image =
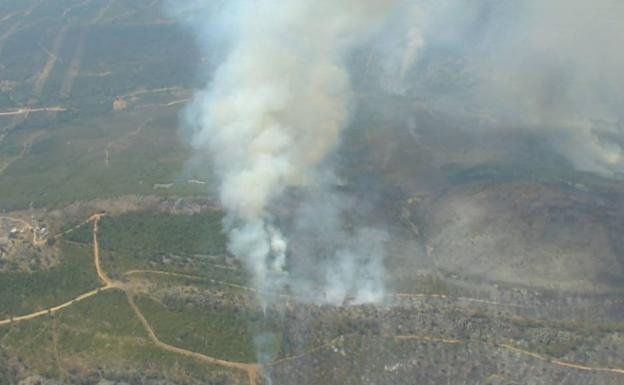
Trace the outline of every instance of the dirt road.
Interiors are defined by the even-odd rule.
[[[93,255],[96,268],[99,278],[104,282],[104,286],[82,294],[77,297],[62,304],[39,311],[24,315],[9,318],[4,320],[0,320],[0,326],[29,320],[58,312],[76,303],[94,296],[104,291],[117,288],[121,288],[119,284],[109,279],[103,270],[101,269],[99,251],[99,245],[97,239],[97,223],[103,214],[97,214],[92,216],[84,222],[77,226],[61,234],[65,234],[72,231],[85,224],[94,221],[93,229],[94,251]],[[31,229],[33,227],[24,220],[18,218],[3,216],[0,219],[7,219],[18,222]],[[37,244],[36,236],[34,236],[33,243]]]
[[[94,214],[85,221],[78,225],[64,232],[53,236],[56,238],[75,230],[85,224],[92,222],[93,258],[97,274],[104,286],[90,291],[62,304],[46,309],[21,316],[13,317],[4,320],[0,320],[0,326],[29,320],[58,312],[76,303],[94,296],[106,290],[115,289],[119,289],[124,291],[127,297],[129,304],[142,324],[152,342],[161,349],[189,357],[208,364],[220,366],[245,372],[248,377],[250,385],[257,385],[261,369],[260,365],[223,360],[167,344],[161,341],[135,302],[131,290],[122,283],[111,279],[103,268],[101,262],[100,250],[98,237],[99,221],[106,214]],[[27,222],[18,218],[8,217],[0,217],[1,218],[17,221],[30,228],[32,228]]]
[[[98,238],[98,223],[105,214],[94,214],[85,221],[73,228],[54,236],[55,238],[75,230],[85,224],[92,222],[93,252],[93,258],[98,277],[103,282],[104,286],[90,291],[62,304],[43,310],[20,316],[14,317],[0,321],[0,326],[29,320],[58,312],[76,303],[87,299],[107,290],[116,289],[123,290],[126,295],[130,306],[146,331],[150,340],[161,349],[192,358],[205,363],[242,371],[247,374],[250,385],[257,385],[259,380],[262,369],[262,365],[223,360],[174,346],[161,341],[152,327],[141,311],[134,299],[131,289],[120,282],[112,280],[106,273],[101,264],[100,250]],[[590,366],[556,359],[516,347],[511,344],[479,341],[494,348],[503,349],[563,368],[592,372],[604,372],[624,375],[624,368],[610,368]],[[388,335],[387,338],[393,338],[397,341],[408,340],[415,340],[448,344],[461,344],[469,341],[461,339],[437,336],[417,335]],[[272,366],[289,361],[295,360],[326,347],[334,346],[335,342],[347,336],[340,336],[330,341],[293,356],[277,360],[266,366]],[[126,275],[141,273],[148,273],[185,276],[189,275],[151,270],[134,270],[126,272]],[[19,218],[7,217],[0,218],[14,220],[27,226],[31,225]],[[405,296],[437,296],[422,294],[410,294]],[[238,288],[254,290],[243,286],[228,284]],[[442,295],[436,295],[441,298],[447,298]]]
[[[88,220],[93,222],[93,228],[92,232],[93,244],[93,249],[94,263],[96,268],[97,274],[100,279],[105,285],[107,287],[111,286],[116,287],[122,287],[120,283],[115,282],[109,278],[104,270],[101,265],[101,261],[99,249],[98,232],[98,225],[101,218],[104,214],[95,214]]]
[[[66,111],[66,109],[61,107],[48,107],[46,108],[22,108],[12,111],[10,111],[0,112],[0,116],[11,116],[27,114],[38,112],[59,112]]]
[[[167,344],[160,340],[153,329],[136,304],[132,295],[129,291],[125,291],[130,305],[154,344],[162,349],[185,356],[194,358],[205,363],[240,370],[246,372],[248,376],[250,385],[257,385],[259,377],[260,365],[256,364],[249,364],[223,360],[207,356],[203,354],[191,351]]]
[[[105,286],[107,287],[98,288],[83,294],[71,300],[59,305],[46,309],[36,312],[21,316],[14,317],[4,320],[0,320],[0,326],[18,322],[30,320],[43,316],[56,313],[76,303],[84,300],[94,296],[105,290],[113,289],[113,286]]]

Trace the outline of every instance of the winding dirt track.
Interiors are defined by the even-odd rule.
[[[150,338],[155,345],[162,349],[185,356],[194,358],[205,363],[245,371],[248,376],[250,385],[256,385],[258,381],[260,369],[260,365],[256,364],[249,364],[223,360],[207,356],[203,354],[184,349],[162,342],[158,337],[149,323],[136,304],[132,295],[129,291],[125,291],[129,303],[132,308],[147,332]]]
[[[559,367],[570,368],[582,371],[591,372],[604,372],[624,375],[624,369],[618,368],[609,368],[588,366],[556,359],[516,347],[510,344],[500,344],[481,341],[476,341],[496,348],[505,349],[521,355],[524,355]],[[401,336],[389,336],[397,341],[404,340],[415,340],[448,344],[461,344],[467,342],[467,340],[428,336],[412,335],[405,335]]]
[[[624,369],[618,368],[595,367],[564,361],[556,359],[519,348],[509,344],[500,344],[481,341],[470,341],[485,344],[497,349],[504,349],[515,353],[519,355],[524,355],[555,366],[587,372],[600,372],[624,375]],[[465,343],[469,341],[464,339],[425,335],[389,335],[385,338],[391,338],[397,341],[419,341],[429,343],[437,343],[451,345],[456,345]],[[296,360],[323,349],[334,347],[337,342],[342,339],[349,336],[342,335],[327,342],[295,355],[277,360],[266,365],[268,367],[287,362]]]
[[[559,360],[521,349],[508,344],[502,344],[498,345],[494,345],[520,354],[526,355],[539,360],[545,362],[558,366],[563,367],[570,368],[583,371],[592,372],[606,372],[611,373],[620,374],[624,375],[624,369],[618,368],[613,368],[593,367]]]
[[[46,309],[25,315],[14,317],[0,321],[0,326],[29,320],[58,312],[80,301],[87,299],[96,295],[103,291],[113,289],[120,289],[126,294],[129,304],[142,324],[152,342],[161,349],[189,357],[208,364],[239,370],[245,372],[248,377],[250,385],[257,385],[261,369],[260,365],[223,360],[167,344],[161,341],[135,302],[131,291],[123,283],[112,280],[102,268],[98,235],[98,225],[100,220],[105,214],[94,214],[85,221],[70,229],[53,237],[56,238],[74,231],[86,223],[93,222],[92,234],[93,240],[93,258],[97,274],[104,286],[90,291],[62,304]],[[9,217],[1,217],[7,219],[16,220],[23,224],[32,228],[28,223],[20,219]]]
[[[106,287],[98,288],[83,294],[69,301],[59,305],[43,310],[25,315],[21,316],[14,317],[4,320],[0,320],[0,326],[18,322],[23,321],[31,320],[35,318],[55,313],[68,307],[76,303],[94,296],[105,290],[112,289],[112,286],[108,286]]]
[[[97,274],[101,281],[107,286],[116,286],[121,287],[120,285],[112,281],[108,276],[101,266],[101,260],[99,250],[98,231],[98,227],[99,221],[103,215],[101,214],[96,214],[90,217],[88,221],[93,221],[93,228],[92,232],[93,242],[93,250],[94,262],[96,269]]]
[[[501,344],[482,342],[496,348],[505,349],[521,355],[525,355],[556,366],[591,372],[605,372],[619,374],[624,374],[624,369],[616,368],[612,368],[594,367],[560,360],[545,356],[507,344]],[[468,342],[467,340],[437,336],[423,335],[392,335],[387,338],[393,338],[398,341],[405,340],[417,340],[427,342],[434,342],[446,344],[460,344]],[[337,341],[345,337],[341,335],[323,344],[313,347],[295,355],[279,359],[266,365],[268,367],[298,359],[325,348],[334,346]],[[185,274],[154,270],[131,270],[124,273],[125,275],[142,274],[153,274],[193,278],[207,278],[197,275]],[[465,297],[453,297],[454,300],[501,306],[524,307],[526,305],[514,304],[502,304],[497,302]],[[450,296],[439,294],[389,294],[388,297],[430,298],[431,299],[450,299]],[[233,284],[226,282],[208,279],[211,282],[250,291],[257,291],[252,288]]]
[[[0,326],[13,323],[30,320],[43,316],[55,313],[68,307],[76,303],[94,296],[103,291],[122,287],[119,284],[110,280],[100,266],[99,247],[97,240],[97,223],[102,215],[100,214],[95,214],[85,221],[73,228],[54,237],[55,238],[75,230],[81,226],[92,221],[94,222],[93,234],[94,240],[94,261],[99,278],[105,283],[105,286],[92,290],[62,304],[39,311],[24,315],[8,318],[10,319],[0,320]],[[18,218],[8,217],[0,217],[2,219],[7,219],[19,222],[31,229],[31,225],[25,221]],[[39,242],[34,235],[33,243],[36,244]]]
[[[234,369],[243,371],[247,374],[250,385],[256,385],[258,382],[260,366],[256,364],[250,364],[224,360],[215,358],[196,352],[191,351],[168,344],[161,341],[137,305],[130,290],[129,290],[121,284],[110,279],[102,267],[99,250],[98,231],[98,224],[103,214],[95,214],[87,221],[93,221],[93,249],[94,261],[99,278],[106,284],[105,288],[120,288],[125,292],[128,302],[137,317],[140,321],[153,343],[161,349],[189,357],[210,364]]]
[[[105,286],[90,291],[62,304],[43,310],[20,316],[13,317],[0,321],[0,326],[29,320],[58,312],[76,303],[94,296],[106,290],[117,289],[124,291],[127,297],[129,304],[147,332],[149,338],[155,345],[164,350],[189,357],[205,363],[242,371],[247,374],[250,385],[257,385],[259,380],[262,369],[262,365],[223,360],[167,344],[161,341],[135,302],[131,290],[122,283],[111,279],[101,266],[100,250],[98,238],[98,226],[100,219],[106,214],[94,214],[82,223],[66,231],[54,236],[54,238],[58,238],[71,232],[88,223],[92,222],[93,252],[94,264],[99,278]],[[624,368],[612,368],[596,367],[564,361],[519,348],[510,344],[487,342],[483,342],[495,348],[503,349],[560,367],[589,372],[603,372],[624,375]],[[388,338],[393,338],[397,341],[406,340],[415,340],[448,344],[460,344],[468,342],[467,340],[446,337],[422,335],[389,335]],[[330,341],[293,356],[282,358],[266,365],[270,367],[282,363],[295,360],[327,347],[333,347],[337,341],[347,336],[340,336]],[[151,270],[134,270],[126,272],[126,275],[141,273],[161,274],[191,277],[201,277],[183,274]],[[410,294],[404,294],[399,296],[446,298],[442,295]],[[242,289],[255,290],[247,287],[219,281],[213,281]],[[7,219],[15,220],[29,226],[27,222],[16,218],[8,217],[0,217]],[[477,299],[461,298],[465,300],[483,301]],[[496,303],[486,301],[491,304]]]

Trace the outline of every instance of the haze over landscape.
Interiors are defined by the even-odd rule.
[[[614,1],[512,0],[227,0],[0,0],[0,384],[41,385],[79,384],[122,385],[250,384],[323,385],[335,384],[592,385],[624,383],[624,115],[624,53],[624,3]]]

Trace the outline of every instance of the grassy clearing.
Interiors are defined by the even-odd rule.
[[[61,242],[62,264],[46,271],[39,271],[31,273],[0,273],[0,318],[5,319],[13,316],[20,315],[50,307],[67,301],[79,295],[95,288],[101,286],[96,274],[92,258],[92,249],[87,246],[83,246]]]

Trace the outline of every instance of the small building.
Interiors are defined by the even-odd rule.
[[[118,97],[114,100],[113,105],[113,110],[118,111],[126,109],[128,106],[127,102],[121,97]]]

